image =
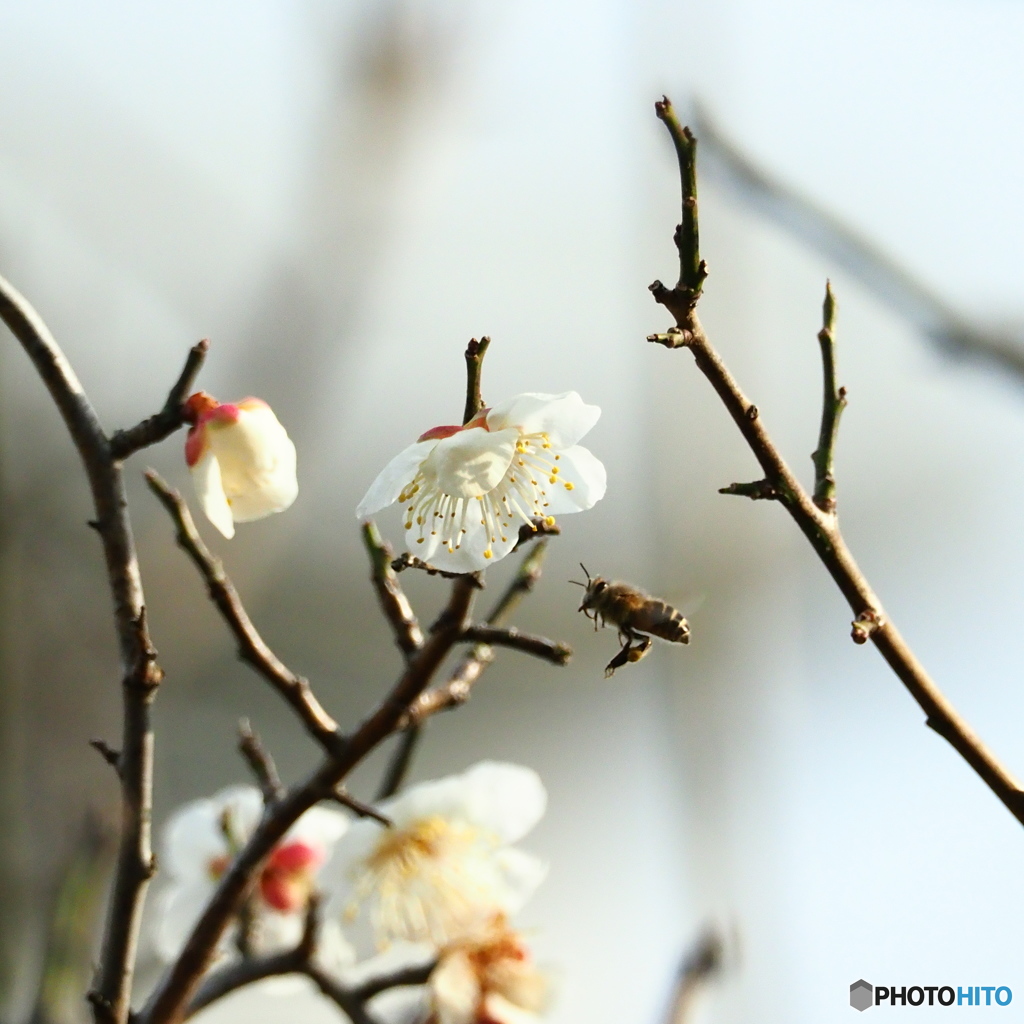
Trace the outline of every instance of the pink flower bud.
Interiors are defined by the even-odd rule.
[[[197,392],[186,401],[186,421],[192,424],[186,440],[185,452],[199,500],[207,517],[225,537],[233,537],[235,523],[255,520],[283,510],[292,504],[297,494],[295,447],[268,404],[256,398],[246,398],[236,403],[221,403],[204,392]]]

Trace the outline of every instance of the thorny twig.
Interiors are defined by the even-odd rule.
[[[1024,795],[1018,782],[978,737],[936,685],[892,623],[851,554],[841,534],[834,510],[822,509],[803,488],[782,457],[764,426],[763,420],[737,384],[708,339],[697,316],[692,292],[680,284],[670,290],[657,280],[650,287],[656,301],[665,306],[676,320],[676,326],[666,333],[651,335],[648,339],[671,348],[686,347],[723,402],[763,470],[764,480],[748,485],[733,485],[729,492],[779,500],[799,526],[854,611],[853,637],[859,642],[870,639],[924,711],[927,723],[957,750],[1020,823],[1024,824]],[[695,153],[692,135],[679,128],[677,119],[665,116],[672,106],[666,99],[656,105],[657,113],[670,130],[683,171],[684,212],[688,195],[692,193]],[[675,237],[681,261],[689,263],[696,240],[696,222],[692,238]],[[831,327],[827,305],[825,329],[831,346]],[[830,371],[826,366],[826,391]]]

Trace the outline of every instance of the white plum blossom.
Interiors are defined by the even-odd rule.
[[[160,865],[169,882],[158,904],[154,940],[157,953],[168,962],[177,955],[237,850],[247,841],[259,822],[263,806],[262,794],[252,786],[230,786],[211,797],[191,802],[176,810],[164,828]],[[318,891],[320,870],[350,823],[346,815],[337,810],[315,807],[305,812],[279,842],[259,875],[253,894],[254,942],[262,953],[293,947],[300,937],[310,896]],[[326,934],[328,943],[346,945],[339,932]],[[348,953],[333,949],[328,955],[343,961]]]
[[[536,857],[512,846],[536,824],[546,808],[546,791],[534,770],[517,765],[485,761],[458,775],[414,785],[379,807],[393,821],[393,827],[384,829],[371,820],[356,820],[339,842],[326,873],[350,920],[366,909],[378,946],[385,947],[393,941],[427,942],[439,947],[486,930],[496,915],[517,913],[546,875],[546,866]]]
[[[499,914],[488,931],[477,938],[454,943],[442,950],[437,966],[430,976],[428,987],[431,1013],[427,1024],[535,1024],[546,1000],[548,987],[546,978],[536,967],[521,936],[509,928],[504,918]]]
[[[407,546],[412,553],[446,572],[475,572],[508,554],[517,541],[520,527],[538,517],[546,519],[591,508],[606,492],[605,467],[589,450],[576,443],[596,424],[601,409],[584,403],[575,391],[557,395],[530,393],[520,394],[480,413],[463,426],[443,426],[430,429],[385,466],[360,503],[355,514],[362,519],[398,501],[403,507]]]
[[[270,407],[260,399],[246,398],[236,403],[220,403],[204,392],[197,392],[186,401],[186,418],[191,425],[186,441],[185,452],[198,498],[207,517],[226,538],[234,536],[234,523],[253,521],[286,509],[293,503],[298,493],[295,447]]]

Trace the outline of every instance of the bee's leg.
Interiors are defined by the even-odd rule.
[[[629,653],[631,649],[631,644],[627,642],[605,668],[605,678],[609,678],[614,674],[615,670],[626,664],[629,659]]]
[[[652,645],[652,639],[648,636],[640,636],[636,645],[628,647],[626,651],[627,659],[630,663],[634,663],[642,659],[648,652]]]

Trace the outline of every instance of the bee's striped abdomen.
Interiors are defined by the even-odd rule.
[[[652,599],[647,602],[642,611],[635,619],[634,624],[635,628],[670,642],[689,643],[689,627],[687,621],[679,611],[661,599]]]

